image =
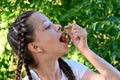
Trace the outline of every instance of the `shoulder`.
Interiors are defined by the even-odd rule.
[[[77,79],[75,80],[81,80],[81,79],[88,68],[89,67],[87,67],[79,62],[72,60],[65,60],[65,61],[71,68],[74,74]]]

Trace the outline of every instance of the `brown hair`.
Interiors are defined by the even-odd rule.
[[[10,26],[7,38],[9,43],[13,50],[18,56],[19,59],[18,62],[17,70],[15,79],[18,80],[20,80],[20,78],[22,66],[24,63],[29,80],[32,80],[32,77],[30,71],[29,66],[35,64],[35,62],[29,50],[28,49],[28,43],[33,42],[34,40],[34,29],[32,25],[27,23],[27,22],[29,18],[34,12],[35,11],[28,11],[24,12],[25,13],[19,15],[15,21],[16,22],[13,22]],[[71,69],[67,63],[63,60],[60,58],[58,59],[60,67],[68,78],[68,80],[75,80],[75,77]]]

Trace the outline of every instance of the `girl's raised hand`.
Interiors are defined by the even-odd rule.
[[[72,41],[76,47],[77,48],[82,52],[84,50],[88,48],[87,41],[87,33],[86,29],[85,29],[80,26],[76,24],[70,24],[64,27],[64,31],[71,37]]]

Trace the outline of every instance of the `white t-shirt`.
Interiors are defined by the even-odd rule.
[[[71,68],[75,76],[75,79],[77,80],[81,80],[83,75],[84,75],[85,72],[88,68],[82,64],[76,61],[70,60],[65,60],[66,63],[67,61],[67,63]],[[32,70],[30,70],[33,80],[41,80],[36,73]],[[62,72],[62,79],[60,80],[68,80],[65,74]],[[22,80],[29,80],[27,76]],[[61,71],[62,71],[62,70],[61,69]]]

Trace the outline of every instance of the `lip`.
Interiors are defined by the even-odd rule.
[[[60,39],[62,35],[63,37],[63,32],[61,32],[59,36],[59,40],[61,43]]]
[[[63,31],[60,35],[59,40],[60,42],[68,45],[69,44],[68,40],[64,34]],[[63,38],[63,41],[60,39]]]

